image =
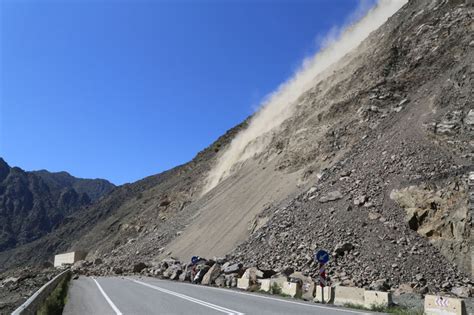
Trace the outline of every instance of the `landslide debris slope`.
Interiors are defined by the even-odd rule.
[[[26,172],[17,167],[11,167],[0,157],[0,252],[31,242],[44,236],[63,223],[65,218],[79,209],[83,206],[89,205],[113,189],[114,185],[105,180],[97,179],[92,180],[76,178],[66,173],[50,173],[46,171],[34,172]]]
[[[231,253],[231,259],[277,270],[290,265],[316,277],[312,256],[315,249],[324,248],[333,254],[328,269],[333,281],[363,287],[402,286],[422,292],[448,290],[458,286],[472,286],[471,236],[472,218],[468,206],[468,173],[473,171],[474,133],[473,74],[474,69],[473,6],[462,1],[410,1],[364,42],[350,63],[301,96],[294,115],[282,124],[280,131],[275,132],[265,154],[259,155],[260,162],[277,157],[280,169],[302,168],[309,178],[308,185],[297,197],[261,213],[266,222]]]

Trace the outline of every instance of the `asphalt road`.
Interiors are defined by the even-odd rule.
[[[284,314],[308,314],[343,315],[366,314],[367,312],[351,310],[296,300],[260,294],[249,293],[236,290],[223,289],[162,280],[152,278],[112,277],[101,277],[97,278],[82,277],[71,281],[67,302],[63,314],[69,315],[86,314],[116,315],[121,314],[191,314],[195,315],[204,314],[226,314],[230,315],[255,314],[263,315]]]

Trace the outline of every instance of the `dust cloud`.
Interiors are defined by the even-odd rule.
[[[247,128],[239,133],[233,140],[228,148],[220,157],[218,161],[209,174],[203,193],[207,192],[232,173],[234,169],[244,161],[265,150],[271,138],[271,132],[292,115],[297,99],[306,91],[325,78],[325,71],[337,67],[337,62],[348,53],[359,45],[372,32],[381,26],[384,22],[404,5],[409,0],[379,0],[375,6],[366,12],[368,13],[356,22],[335,30],[331,30],[324,40],[324,48],[313,56],[304,60],[301,66],[289,80],[279,86],[276,91],[267,96],[262,103],[257,113],[252,117]],[[360,13],[360,7],[366,5],[366,1],[361,1],[361,5],[353,15]]]

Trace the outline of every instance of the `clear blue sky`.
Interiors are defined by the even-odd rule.
[[[333,27],[342,25],[359,4],[359,0],[322,0],[304,1],[292,0],[192,1],[58,0],[54,1],[32,0],[0,0],[0,155],[10,164],[27,170],[46,169],[53,171],[65,170],[78,177],[105,178],[116,184],[134,181],[188,161],[226,131],[250,115],[264,96],[290,77],[303,59],[318,50],[318,40]]]

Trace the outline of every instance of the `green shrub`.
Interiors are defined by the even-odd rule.
[[[275,282],[271,285],[271,289],[270,291],[271,293],[276,295],[280,295],[282,294],[282,290],[279,285]]]
[[[346,303],[342,306],[349,308],[363,310],[368,310],[378,312],[382,312],[391,314],[402,315],[423,315],[424,311],[421,309],[413,309],[401,306],[395,306],[373,305],[372,304],[370,308],[366,308],[365,306],[358,304],[350,303]]]

